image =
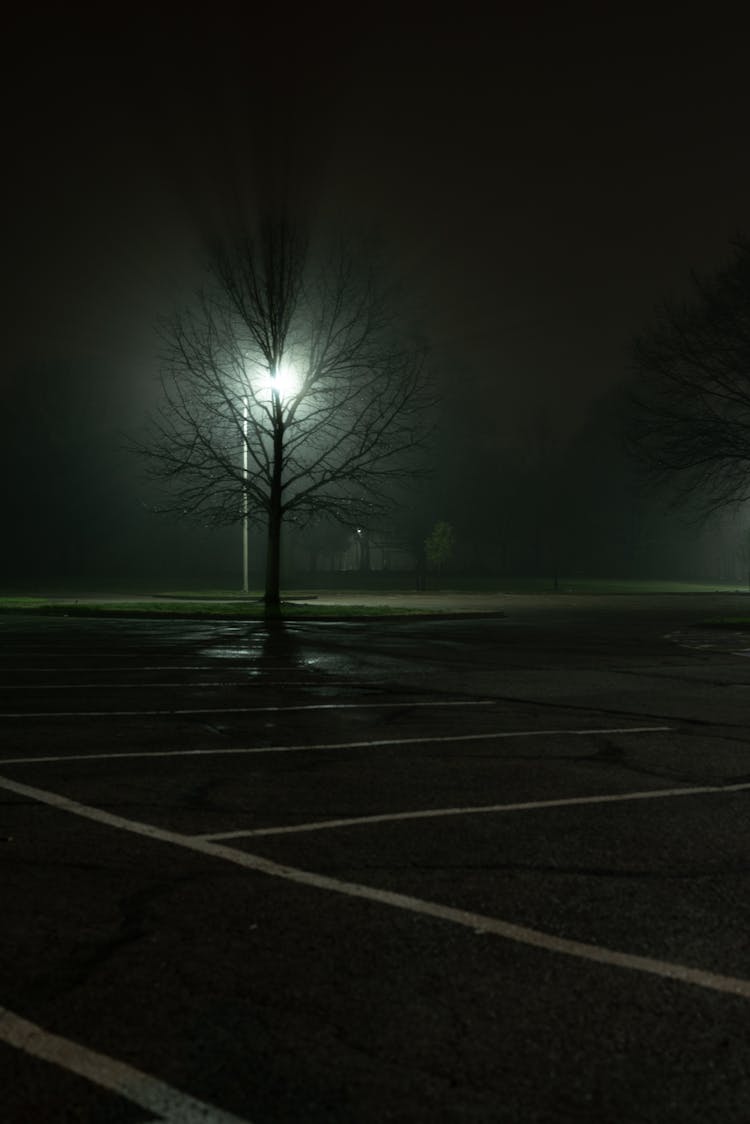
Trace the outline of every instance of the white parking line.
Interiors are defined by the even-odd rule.
[[[181,665],[177,664],[140,666],[93,666],[77,667],[64,665],[42,667],[38,666],[14,666],[4,669],[6,672],[41,673],[64,673],[121,672],[131,673],[136,672],[173,671],[217,671],[217,665]]]
[[[126,717],[234,713],[254,713],[357,709],[393,709],[495,706],[497,699],[482,700],[386,702],[332,703],[304,704],[283,706],[273,705],[245,707],[189,708],[129,711],[116,710],[94,711],[62,711],[6,712],[0,713],[0,719],[42,719],[76,717]]]
[[[33,666],[14,666],[3,669],[7,672],[42,673],[62,673],[119,672],[133,673],[161,671],[217,671],[221,669],[249,671],[254,674],[271,672],[276,673],[298,674],[307,673],[316,668],[306,667],[276,667],[258,666],[253,662],[235,662],[222,660],[209,665],[182,665],[178,664],[160,665],[97,666],[73,667],[65,664],[45,667]]]
[[[637,971],[744,998],[750,1000],[750,980],[725,975],[653,958],[628,953],[580,941],[557,937],[545,932],[477,913],[451,907],[403,894],[349,882],[274,862],[263,857],[126,818],[74,801],[66,797],[0,777],[0,788],[107,826],[187,849],[202,855],[224,860],[254,872],[308,887],[329,891],[348,897],[370,901],[467,928],[478,934],[496,936],[524,945],[612,967]]]
[[[0,1006],[0,1041],[42,1060],[76,1074],[150,1112],[156,1113],[158,1119],[166,1124],[248,1124],[248,1122],[196,1099],[131,1066],[65,1038],[54,1034]]]
[[[136,751],[104,753],[71,754],[8,758],[0,758],[0,765],[11,765],[140,758],[235,755],[377,748],[401,745],[415,745],[472,742],[492,740],[546,736],[588,736],[608,734],[637,734],[669,731],[672,727],[664,726],[649,727],[554,729],[515,731],[495,731],[487,733],[452,735],[437,735],[429,737],[395,738],[345,742],[245,747],[220,747],[204,749]]]
[[[549,800],[422,810],[311,822],[267,828],[248,829],[197,835],[193,837],[209,841],[301,833],[343,827],[421,819],[528,811],[561,807],[602,804],[653,799],[659,799],[744,791],[750,790],[750,782],[732,785],[691,787],[654,790],[646,790],[617,794],[605,794],[583,797],[562,798]]]
[[[358,685],[320,680],[303,683],[296,681],[265,680],[258,682],[255,676],[249,677],[245,677],[227,681],[199,681],[183,680],[175,682],[139,682],[133,683],[113,682],[100,682],[53,684],[0,684],[0,691],[65,691],[106,689],[113,690],[186,689],[210,689],[261,686],[265,689],[276,686],[292,686],[298,689],[352,687],[356,689]]]

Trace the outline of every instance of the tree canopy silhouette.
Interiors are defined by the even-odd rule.
[[[314,245],[304,232],[288,220],[267,219],[254,232],[212,255],[207,281],[193,305],[162,323],[162,400],[138,449],[147,459],[151,474],[170,485],[163,509],[222,525],[249,517],[264,520],[267,527],[266,609],[273,614],[280,604],[281,529],[285,520],[303,524],[324,516],[349,526],[366,526],[390,510],[395,487],[424,469],[434,398],[426,348],[408,332],[397,295],[360,246],[344,241]]]
[[[652,481],[672,484],[677,500],[689,502],[705,513],[750,499],[750,243],[742,237],[733,242],[733,255],[726,267],[707,279],[692,275],[692,297],[680,304],[663,303],[651,329],[634,340],[633,355],[636,379],[631,398],[633,414],[628,431],[628,444]]]

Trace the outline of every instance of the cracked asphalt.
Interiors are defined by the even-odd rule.
[[[12,1039],[0,1013],[2,1124],[125,1124],[234,1118],[258,1124],[407,1122],[583,1124],[746,1124],[750,1111],[750,980],[750,786],[750,637],[697,627],[706,618],[745,611],[743,595],[589,598],[514,596],[501,604],[504,617],[387,619],[264,626],[260,623],[0,618],[0,901],[0,1008],[70,1045],[55,1064]],[[106,1058],[142,1075],[123,1091],[106,1086]],[[177,1092],[170,1108],[144,1108],[152,1078]],[[73,1071],[76,1049],[102,1057],[102,1080]]]

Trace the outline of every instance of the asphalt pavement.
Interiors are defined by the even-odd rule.
[[[6,1123],[179,1121],[312,1122],[652,1122],[745,1124],[750,1117],[750,918],[747,904],[750,780],[750,636],[698,626],[709,617],[745,610],[743,596],[506,598],[466,619],[414,618],[289,624],[0,617],[0,887],[0,1078]]]

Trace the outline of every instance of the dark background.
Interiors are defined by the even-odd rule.
[[[200,279],[205,250],[270,182],[291,182],[315,218],[379,232],[404,280],[409,315],[430,338],[444,396],[438,474],[415,522],[453,521],[459,544],[455,566],[489,573],[573,571],[726,577],[736,564],[741,512],[719,529],[690,527],[638,494],[614,437],[631,336],[647,327],[658,301],[687,293],[690,269],[708,273],[727,260],[730,238],[747,227],[750,169],[744,24],[740,7],[549,5],[456,10],[449,18],[418,7],[364,11],[331,6],[264,17],[253,5],[215,4],[202,8],[35,8],[6,22],[3,67],[3,208],[4,332],[0,356],[2,469],[6,498],[0,578],[7,589],[90,582],[99,585],[239,581],[239,531],[169,526],[147,511],[151,496],[139,464],[123,445],[155,400],[156,318],[188,300]]]

